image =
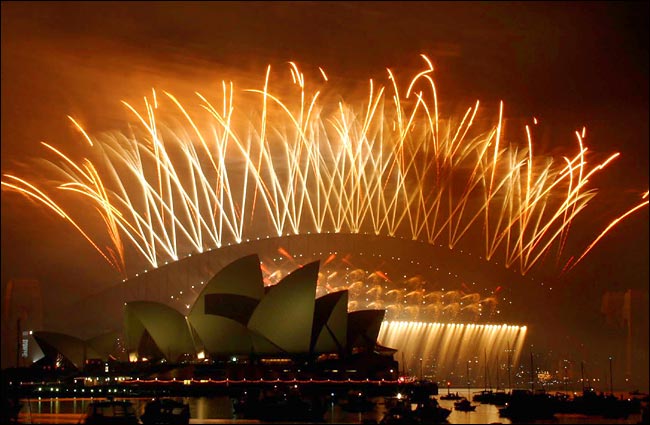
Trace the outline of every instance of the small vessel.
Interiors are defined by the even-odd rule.
[[[256,419],[271,422],[277,421],[286,422],[318,422],[322,421],[327,406],[317,397],[307,398],[302,396],[298,391],[272,390],[264,391],[260,393],[253,391],[249,395],[248,391],[240,398],[233,400],[233,409],[236,414],[240,414],[249,419]]]
[[[409,397],[401,393],[398,393],[394,396],[384,397],[384,405],[387,410],[397,407],[401,408],[406,405],[408,405],[410,411],[410,402]]]
[[[360,391],[353,391],[348,391],[347,400],[345,403],[341,403],[341,408],[346,411],[351,412],[365,412],[370,411],[374,409],[376,403],[369,399],[364,392]]]
[[[534,392],[529,390],[513,390],[511,394],[510,400],[506,403],[505,407],[499,409],[499,413],[501,417],[505,417],[515,421],[524,421],[542,419],[553,419],[557,409],[557,402],[550,396],[542,391],[538,391]]]
[[[450,388],[448,383],[447,387],[448,391],[446,395],[440,396],[440,399],[443,400],[460,400],[464,398],[465,397],[460,396],[458,392],[452,394],[450,391]]]
[[[486,355],[485,378],[485,389],[477,393],[473,396],[472,401],[484,404],[491,404],[499,406],[504,406],[510,400],[510,394],[503,390],[499,390],[499,374],[498,357],[497,355],[496,378],[496,391],[492,391],[491,386],[488,390],[488,385],[489,375],[487,365],[487,355]]]
[[[504,406],[510,398],[510,394],[503,390],[499,390],[499,368],[498,355],[497,355],[496,378],[496,390],[491,396],[488,403],[500,406]]]
[[[172,399],[160,399],[156,398],[145,405],[144,413],[140,418],[143,424],[147,425],[151,424],[168,425],[182,425],[189,424],[190,414],[189,405]]]
[[[481,403],[486,404],[490,404],[493,399],[493,393],[492,389],[488,389],[488,375],[489,377],[488,370],[487,351],[485,351],[485,370],[484,375],[485,385],[485,389],[481,391],[473,396],[472,401]]]
[[[380,422],[380,424],[433,424],[445,422],[452,410],[441,407],[435,399],[432,398],[416,404],[411,403],[407,400],[394,406],[389,409]]]
[[[602,416],[609,419],[625,419],[631,414],[638,413],[641,408],[641,401],[633,399],[616,398],[613,394],[606,395],[602,393],[598,394],[591,389],[584,389],[582,396],[576,396],[558,401],[558,409],[563,413],[568,413],[598,416]]]
[[[111,399],[103,401],[90,402],[84,421],[85,424],[100,425],[107,425],[116,424],[125,425],[138,424],[139,422],[135,413],[135,409],[130,401],[118,401]]]
[[[510,398],[510,394],[502,390],[497,390],[496,392],[491,390],[484,390],[479,393],[477,393],[473,396],[472,401],[477,402],[484,404],[491,404],[499,406],[502,406],[506,404]]]
[[[441,400],[460,400],[464,398],[463,396],[459,395],[459,393],[457,392],[453,394],[449,394],[441,396],[440,397]]]
[[[503,406],[507,403],[510,398],[510,394],[502,390],[498,390],[493,393],[491,398],[489,404],[493,404],[499,406]]]
[[[414,423],[412,411],[413,409],[410,399],[399,392],[395,397],[385,397],[385,401],[384,404],[387,410],[384,416],[380,422],[382,424],[401,424]]]
[[[454,409],[460,411],[470,412],[476,410],[476,405],[472,405],[471,403],[468,399],[463,397],[462,399],[454,403]]]
[[[483,390],[474,394],[471,401],[478,402],[485,404],[490,404],[493,398],[493,391],[491,390]]]
[[[440,406],[435,398],[432,398],[422,403],[418,403],[417,407],[413,412],[416,419],[416,423],[440,423],[446,421],[451,412],[451,410]]]

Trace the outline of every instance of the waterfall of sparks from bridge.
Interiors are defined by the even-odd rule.
[[[384,321],[380,329],[378,341],[381,345],[396,348],[395,359],[400,362],[401,373],[417,377],[421,374],[441,380],[451,380],[456,387],[467,386],[467,363],[471,362],[470,380],[473,386],[484,384],[485,368],[486,361],[491,379],[496,379],[497,373],[495,368],[499,368],[500,388],[507,381],[508,361],[514,371],[519,363],[527,330],[526,326],[502,325],[434,323],[405,321]],[[481,368],[477,370],[477,359]]]
[[[505,139],[503,128],[503,103],[489,125],[478,124],[479,101],[458,118],[441,116],[431,61],[424,56],[425,68],[404,85],[388,69],[388,83],[383,87],[371,79],[366,99],[321,103],[328,78],[320,67],[316,83],[311,84],[293,61],[289,67],[294,94],[276,94],[271,87],[269,66],[262,89],[235,90],[234,83],[223,82],[221,97],[216,102],[197,92],[198,112],[184,105],[172,93],[154,91],[141,108],[122,102],[134,119],[128,132],[93,137],[76,119],[69,118],[81,134],[79,147],[58,148],[43,142],[48,164],[42,176],[32,179],[4,173],[2,189],[16,191],[41,204],[71,224],[124,278],[133,252],[154,268],[192,252],[199,253],[250,238],[307,233],[364,233],[400,237],[446,245],[451,249],[473,232],[483,236],[477,247],[488,261],[497,255],[509,267],[516,267],[523,275],[555,248],[556,264],[565,264],[563,253],[572,223],[597,192],[587,184],[594,174],[606,167],[619,153],[600,161],[593,159],[584,144],[585,130],[576,133],[576,152],[559,161],[534,155],[531,126],[521,130],[522,147]],[[103,234],[96,234],[81,223],[92,214],[105,225]],[[72,208],[65,202],[73,195],[93,208]],[[565,267],[574,267],[585,255],[572,255]],[[648,205],[647,198],[638,208]]]

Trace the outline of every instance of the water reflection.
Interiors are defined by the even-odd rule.
[[[191,417],[197,419],[231,419],[235,417],[232,404],[230,398],[225,396],[218,396],[216,397],[199,397],[178,399],[189,404]]]
[[[46,399],[22,399],[23,406],[20,415],[20,423],[79,423],[91,402],[104,398],[50,398]],[[223,423],[245,418],[239,418],[235,415],[230,398],[226,396],[216,396],[212,397],[188,397],[175,399],[190,404],[191,423]],[[499,416],[498,408],[494,405],[478,404],[476,410],[472,412],[457,411],[453,409],[454,400],[439,400],[440,406],[453,410],[448,419],[449,424],[485,424],[494,423],[511,424],[511,420]],[[386,412],[383,396],[371,399],[376,403],[375,409],[369,412],[358,413],[346,412],[337,404],[331,404],[326,411],[324,418],[324,423],[365,423],[380,422]],[[639,423],[641,415],[630,415],[629,419],[612,420],[599,417],[579,415],[556,415],[556,419],[545,421],[535,421],[535,423],[571,424],[607,423],[626,424]],[[133,404],[139,417],[143,412],[144,407],[151,397],[143,398],[128,398]],[[451,389],[453,393],[457,391],[463,396],[468,389]]]
[[[495,405],[472,403],[477,406],[475,411],[469,412],[458,411],[454,409],[454,400],[438,400],[441,406],[452,410],[452,412],[448,418],[448,422],[452,424],[487,424],[494,423],[511,424],[512,422],[508,419],[499,416],[498,408]]]
[[[87,398],[46,398],[44,399],[39,398],[35,399],[24,399],[20,401],[23,403],[22,413],[42,414],[65,414],[74,413],[78,414],[85,413],[87,408],[88,404],[97,399]]]

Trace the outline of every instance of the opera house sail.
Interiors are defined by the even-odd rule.
[[[348,290],[342,290],[316,298],[319,265],[318,261],[305,264],[283,278],[277,284],[265,287],[258,255],[249,255],[238,259],[224,267],[206,283],[186,315],[165,304],[146,300],[124,302],[122,333],[115,332],[85,341],[72,336],[38,331],[33,334],[47,358],[65,358],[68,365],[81,369],[87,359],[115,360],[120,356],[112,351],[116,346],[110,342],[123,336],[129,361],[163,361],[171,364],[211,360],[222,360],[237,357],[251,360],[278,359],[313,361],[325,355],[328,359],[345,359],[358,352],[372,353],[377,345],[377,339],[385,310],[364,310],[348,313]],[[392,351],[387,361],[392,364]]]

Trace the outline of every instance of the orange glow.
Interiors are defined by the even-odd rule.
[[[497,121],[485,124],[479,113],[480,102],[469,107],[462,118],[441,116],[431,60],[422,54],[423,66],[410,80],[402,81],[388,68],[385,84],[370,79],[368,95],[324,105],[320,90],[310,89],[310,83],[296,62],[289,62],[290,82],[276,92],[271,88],[271,66],[267,68],[261,88],[237,89],[234,83],[222,82],[222,97],[214,101],[196,92],[202,115],[185,106],[175,95],[164,91],[160,98],[152,88],[152,104],[145,98],[141,108],[122,101],[131,118],[132,135],[117,133],[91,138],[78,122],[69,117],[87,143],[80,152],[84,159],[75,162],[68,154],[45,143],[47,153],[54,156],[45,167],[54,177],[37,183],[5,174],[1,188],[22,194],[65,219],[121,274],[126,275],[127,247],[153,267],[184,256],[263,236],[281,236],[311,233],[363,233],[420,240],[452,249],[471,234],[480,232],[484,259],[503,257],[505,266],[526,274],[556,246],[559,265],[574,220],[581,216],[597,192],[589,181],[620,155],[615,153],[601,163],[584,145],[586,127],[577,133],[577,152],[557,162],[533,153],[533,133],[528,125],[520,132],[521,146],[511,137],[505,144],[505,104],[500,101]],[[92,233],[77,224],[92,214],[104,223],[103,231]],[[646,201],[612,222],[572,265],[577,264],[605,234],[623,218],[646,205]],[[67,208],[64,197],[75,196],[90,208]],[[279,254],[293,258],[283,247]],[[96,242],[109,239],[109,247]],[[328,76],[318,68],[325,82]]]

